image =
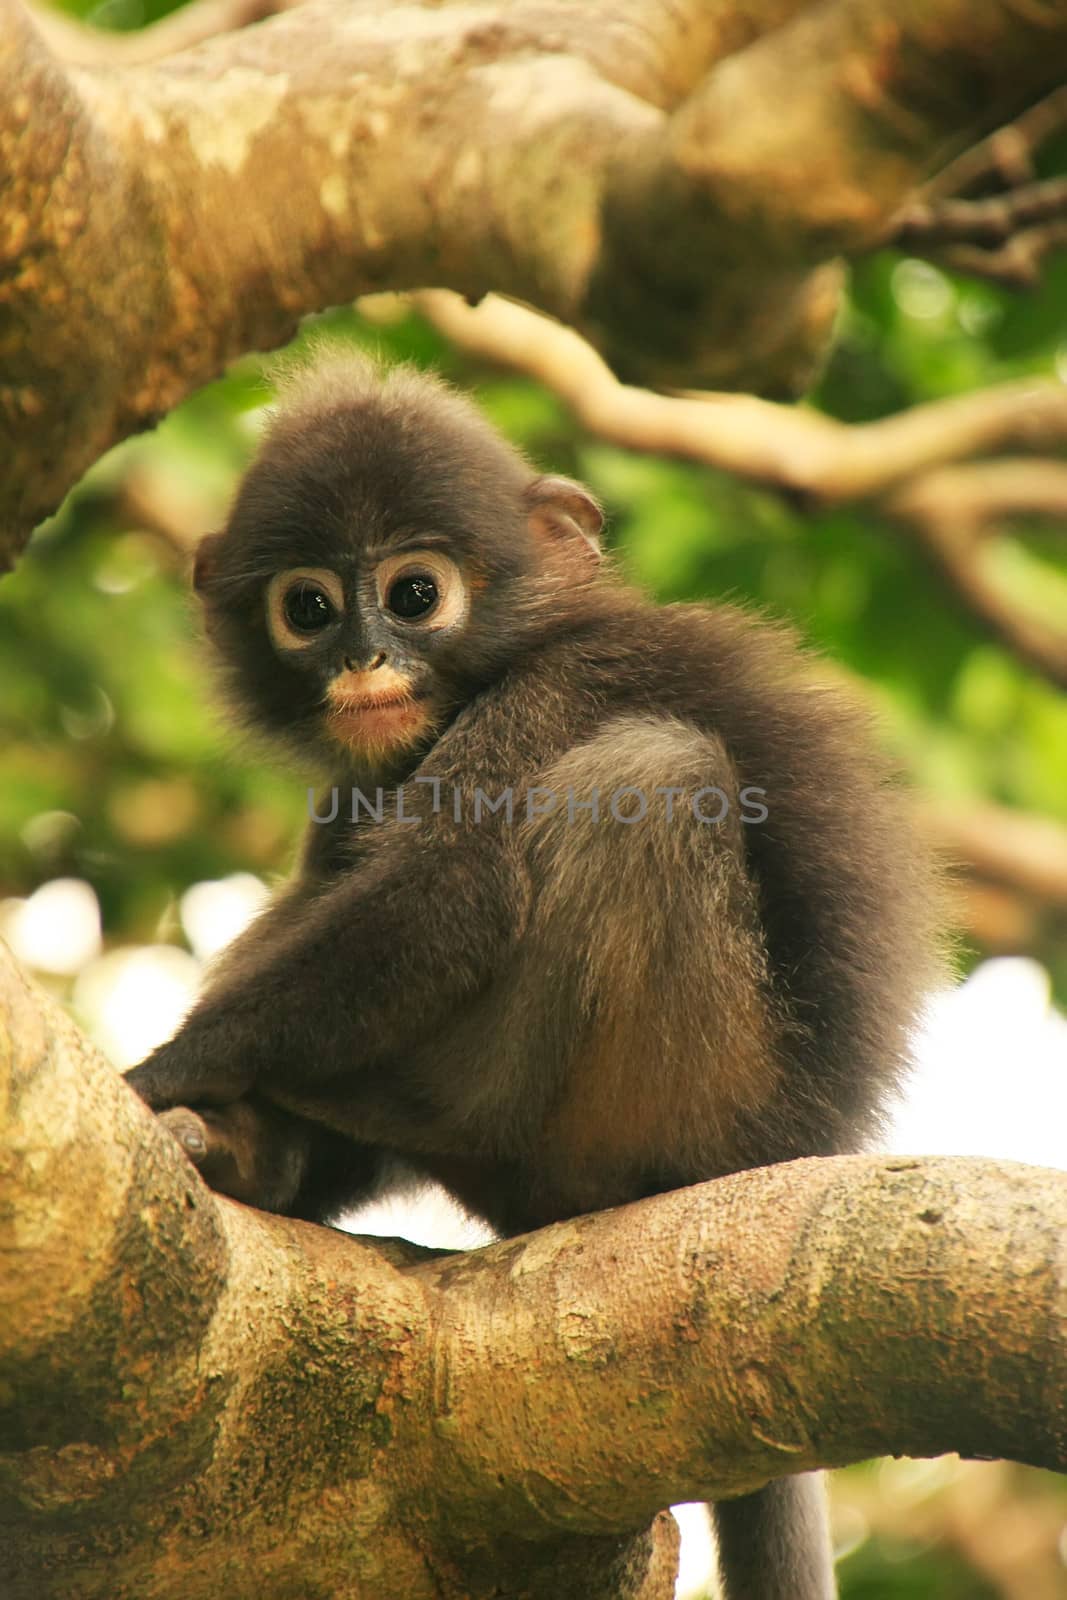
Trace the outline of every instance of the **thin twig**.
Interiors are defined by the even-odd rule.
[[[927,187],[928,197],[962,196],[991,179],[1005,188],[1014,188],[1031,182],[1035,176],[1034,155],[1053,135],[1067,127],[1067,86],[1058,88],[982,141],[964,152],[940,171]]]
[[[1033,494],[1021,464],[997,462],[929,472],[900,488],[883,502],[882,511],[910,531],[934,561],[969,613],[1021,660],[1067,691],[1067,627],[1057,626],[1007,594],[993,572],[990,547],[1003,522],[1013,515],[1026,514],[1064,518],[1067,468],[1056,462],[1035,463]]]
[[[948,165],[894,217],[877,243],[898,245],[953,269],[1019,289],[1031,288],[1038,282],[1042,260],[1050,251],[1067,245],[1067,177],[1037,178],[1034,157],[1042,145],[1067,125],[1067,89],[1059,89]],[[967,199],[972,190],[995,183],[1001,192]]]

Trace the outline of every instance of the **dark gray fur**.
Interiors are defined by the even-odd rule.
[[[875,751],[865,718],[782,628],[727,607],[653,606],[593,560],[580,529],[597,515],[579,487],[543,483],[469,404],[429,379],[328,362],[300,384],[244,481],[226,531],[205,545],[197,579],[233,699],[254,727],[275,735],[343,789],[400,786],[414,826],[392,821],[312,825],[297,879],[230,952],[181,1032],[132,1073],[133,1086],[171,1121],[215,1187],[278,1212],[326,1221],[405,1174],[432,1175],[503,1235],[755,1165],[855,1149],[869,1138],[906,1061],[918,1004],[937,969],[933,882],[890,772]],[[416,748],[372,761],[335,751],[323,734],[322,696],[339,658],[324,648],[298,663],[279,659],[265,628],[263,591],[272,574],[296,565],[331,567],[357,592],[364,553],[422,533],[434,535],[477,581],[472,610],[458,634],[436,640],[381,635],[399,664],[432,690],[437,724]],[[834,1592],[819,1479],[796,1478],[717,1508],[729,1600],[823,1600]],[[555,791],[721,787],[731,804],[721,826],[655,807],[637,824],[556,814],[524,821],[432,810],[430,789],[415,778],[440,778],[444,793]],[[378,643],[382,622],[353,607],[344,642],[350,656]],[[765,790],[766,822],[742,823],[742,787]]]

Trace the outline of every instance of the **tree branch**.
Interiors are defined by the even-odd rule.
[[[1054,938],[1067,917],[1067,828],[1053,819],[987,804],[953,804],[927,803],[923,812],[930,837],[952,872],[951,921],[986,951],[1017,953],[1038,948]]]
[[[584,329],[622,368],[659,380],[792,392],[807,382],[829,339],[842,279],[834,255],[864,248],[944,155],[1052,85],[1067,32],[1067,15],[995,0],[978,13],[964,0],[844,0],[800,10],[788,0],[718,10],[692,0],[604,0],[546,10],[539,0],[476,0],[476,4],[401,6],[318,0],[149,66],[65,70],[16,0],[0,0],[0,134],[9,200],[0,258],[0,292],[8,317],[0,406],[5,473],[0,492],[0,555],[12,559],[31,528],[108,445],[153,421],[237,354],[284,342],[301,314],[383,287],[448,286],[474,298],[499,288]]]
[[[690,459],[827,504],[878,498],[896,485],[935,466],[1010,445],[1038,446],[1067,441],[1067,388],[1052,380],[1017,380],[971,394],[925,404],[871,423],[850,426],[813,411],[801,410],[746,395],[715,394],[667,396],[621,384],[598,354],[575,331],[493,295],[473,309],[455,294],[431,290],[413,296],[413,302],[447,338],[470,353],[511,366],[551,388],[589,431],[620,446]]]
[[[950,268],[999,281],[1012,288],[1029,289],[1039,282],[1041,261],[1048,252],[1067,243],[1067,179],[1057,178],[1025,184],[1008,192],[978,200],[951,199],[918,201],[903,211],[889,241],[904,249],[929,257]]]
[[[571,330],[494,296],[473,309],[448,292],[430,291],[413,296],[414,303],[445,336],[471,354],[505,363],[539,380],[559,396],[588,430],[618,445],[695,460],[824,504],[866,499],[917,536],[969,611],[1030,666],[1061,686],[1067,678],[1067,633],[1016,603],[991,574],[980,546],[993,523],[1009,513],[1067,516],[1067,467],[1058,462],[995,461],[950,468],[941,464],[1011,445],[1039,446],[1067,440],[1067,388],[1054,381],[1016,381],[960,397],[928,403],[876,422],[850,426],[814,412],[797,410],[748,396],[715,395],[670,397],[621,385],[593,349]]]
[[[925,813],[938,848],[955,864],[976,875],[1015,890],[1033,900],[1054,909],[1067,910],[1067,826],[1052,819],[989,804],[943,804],[929,805]]]
[[[883,240],[940,262],[945,267],[992,279],[1018,289],[1032,288],[1038,280],[1041,262],[1048,252],[1067,243],[1067,178],[1037,179],[1034,158],[1043,145],[1067,125],[1067,88],[1061,87],[949,164],[892,221]],[[1002,192],[977,198],[960,198],[992,181]]]
[[[729,348],[742,327],[751,371],[762,376],[747,386],[772,394],[781,390],[782,348],[793,333],[796,362],[813,351],[812,326],[820,326],[835,287],[828,277],[800,275],[830,258],[869,250],[912,191],[957,152],[1059,83],[1060,70],[1036,74],[1037,60],[1067,17],[1010,0],[976,9],[965,0],[837,0],[810,7],[720,66],[639,148],[625,151],[626,170],[605,197],[605,249],[591,285],[590,309],[612,327],[613,365],[659,383],[734,387],[729,364],[715,344]],[[662,310],[650,317],[645,300],[649,284],[657,284]],[[760,326],[748,313],[755,292],[771,321]],[[716,318],[701,313],[713,294]]]
[[[1028,184],[1036,177],[1035,156],[1052,138],[1067,126],[1067,86],[1062,85],[947,164],[927,185],[927,194],[933,196],[963,196],[992,179],[1005,189]]]
[[[312,1569],[319,1591],[337,1596],[529,1596],[531,1600],[668,1600],[673,1580],[674,1537],[656,1509],[679,1499],[736,1493],[784,1473],[884,1452],[1001,1454],[1051,1467],[1067,1465],[1067,1344],[1062,1316],[1067,1180],[1063,1174],[980,1161],[871,1157],[805,1161],[721,1180],[464,1255],[440,1257],[397,1242],[370,1242],[255,1212],[210,1194],[167,1135],[67,1020],[4,959],[0,968],[0,1058],[5,1074],[0,1200],[6,1279],[0,1318],[0,1523],[0,1579],[10,1600],[133,1600],[246,1600],[304,1592]]]
[[[1061,688],[1067,688],[1067,626],[1049,620],[1032,605],[1013,598],[996,572],[995,559],[999,542],[991,534],[1006,514],[1029,512],[1063,518],[1067,513],[1067,466],[1054,462],[1037,463],[1031,483],[1030,471],[1018,462],[994,462],[929,472],[898,489],[884,504],[883,511],[912,532],[971,615],[1021,660]]]

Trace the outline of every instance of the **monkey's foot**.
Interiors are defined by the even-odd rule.
[[[181,1106],[160,1113],[158,1119],[168,1130],[210,1186],[216,1191],[253,1204],[259,1203],[261,1184],[257,1158],[260,1139],[260,1123],[256,1110],[246,1102],[237,1101],[226,1107],[193,1109]]]
[[[308,1131],[306,1125],[260,1099],[239,1099],[221,1106],[173,1107],[158,1114],[158,1120],[175,1139],[212,1189],[265,1210],[288,1213],[297,1194],[307,1161]]]

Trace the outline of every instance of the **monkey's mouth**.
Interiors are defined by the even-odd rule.
[[[399,693],[390,696],[349,698],[333,700],[330,705],[330,715],[340,715],[373,713],[387,711],[414,706],[421,697],[410,693]]]
[[[410,739],[424,727],[428,717],[425,693],[407,692],[373,697],[336,698],[328,705],[326,721],[333,736],[346,744],[385,743]]]

